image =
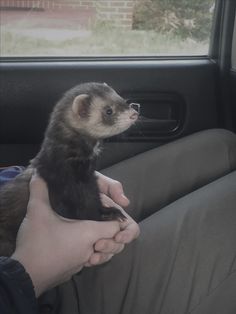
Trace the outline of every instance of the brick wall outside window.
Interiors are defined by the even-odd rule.
[[[118,1],[112,0],[61,0],[0,0],[0,10],[32,10],[36,11],[59,10],[72,10],[75,12],[76,10],[85,9],[93,11],[96,15],[96,19],[99,21],[105,21],[114,26],[123,28],[128,29],[132,29],[133,15],[133,10],[134,4],[139,0],[122,0]]]

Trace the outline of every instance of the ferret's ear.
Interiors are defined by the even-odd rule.
[[[72,105],[72,110],[74,114],[78,115],[82,118],[84,118],[88,117],[90,104],[90,99],[89,95],[85,94],[81,94],[76,97],[75,98]]]
[[[103,81],[103,85],[108,87],[108,84],[104,82]]]

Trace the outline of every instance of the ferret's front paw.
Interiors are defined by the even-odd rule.
[[[125,215],[118,209],[114,207],[108,207],[110,208],[104,207],[103,206],[101,213],[101,217],[103,221],[108,221],[117,220],[121,222],[126,220],[127,219]]]

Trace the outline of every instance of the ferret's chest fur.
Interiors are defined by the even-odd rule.
[[[59,137],[60,141],[56,140],[58,133],[58,129],[56,135],[50,131],[50,137],[46,138],[39,153],[31,163],[38,171],[40,176],[46,181],[48,185],[50,202],[56,212],[68,218],[79,219],[88,219],[99,220],[98,208],[102,208],[94,172],[95,170],[96,159],[100,151],[100,143],[90,138],[78,133],[72,133],[68,136],[63,138],[63,134]]]

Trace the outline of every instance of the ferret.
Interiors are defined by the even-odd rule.
[[[9,256],[14,252],[16,237],[19,227],[25,215],[29,198],[29,184],[34,168],[47,184],[51,206],[58,214],[70,219],[106,220],[124,220],[125,216],[116,208],[106,208],[101,204],[95,171],[95,162],[100,150],[100,144],[101,140],[118,134],[128,129],[138,119],[138,112],[110,87],[104,83],[83,83],[66,92],[53,109],[40,150],[34,159],[32,159],[24,172],[3,186],[0,191],[0,256]]]

